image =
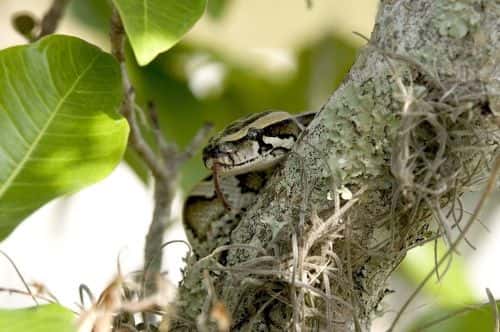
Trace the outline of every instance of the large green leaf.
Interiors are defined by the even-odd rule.
[[[121,159],[126,145],[128,126],[126,122],[117,112],[122,97],[120,72],[117,62],[108,54],[75,37],[53,35],[29,46],[18,46],[0,51],[0,241],[25,217],[50,200],[58,196],[75,191],[108,175]]]
[[[76,331],[75,325],[74,323],[75,317],[71,311],[58,305],[52,304],[35,307],[15,310],[0,310],[0,331],[19,332],[71,332]]]
[[[194,24],[203,14],[207,0],[113,0],[119,12],[139,65],[145,65],[155,58],[158,54],[167,50],[177,43],[180,39]]]

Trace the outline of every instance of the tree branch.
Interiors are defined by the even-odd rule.
[[[233,318],[232,329],[250,331],[262,329],[291,330],[326,329],[327,325],[338,331],[369,331],[373,314],[387,293],[386,280],[400,263],[408,250],[437,236],[461,221],[462,216],[449,213],[451,221],[440,218],[457,207],[457,201],[477,180],[486,178],[500,149],[498,118],[500,111],[500,75],[498,27],[499,17],[492,1],[479,2],[436,0],[382,1],[368,46],[362,49],[356,62],[342,85],[332,96],[298,142],[294,150],[232,232],[228,246],[246,245],[263,249],[266,253],[240,248],[230,249],[227,255],[214,255],[200,263],[190,262],[180,292],[178,313],[182,313],[182,319],[174,319],[173,330],[191,330],[185,323],[206,313],[199,265],[209,271],[216,297],[223,301]],[[453,245],[465,237],[466,227]],[[351,195],[363,188],[367,189],[357,197]],[[298,263],[296,251],[305,254]]]
[[[162,165],[161,160],[155,154],[143,137],[138,123],[136,118],[135,107],[135,92],[128,76],[125,60],[125,31],[120,17],[116,8],[113,8],[110,37],[112,53],[118,61],[120,65],[122,80],[123,90],[125,94],[122,104],[121,113],[128,121],[130,128],[129,142],[134,149],[140,156],[152,172],[154,177],[163,181],[168,180],[170,175],[166,170],[164,165]]]
[[[150,103],[149,115],[150,115],[157,145],[160,150],[156,154],[143,136],[136,115],[135,92],[128,75],[125,59],[125,31],[117,9],[113,7],[110,38],[112,53],[120,64],[124,94],[121,110],[121,114],[127,119],[130,129],[129,144],[140,156],[152,173],[154,181],[154,208],[153,217],[146,237],[144,253],[143,288],[143,297],[145,298],[157,292],[157,282],[161,272],[163,240],[165,232],[172,223],[171,212],[177,190],[180,167],[199,149],[212,127],[211,125],[204,125],[194,137],[192,141],[184,151],[179,151],[176,145],[167,141],[162,133],[153,103]],[[155,321],[154,315],[147,313],[143,313],[146,329],[150,329],[148,324]]]
[[[66,7],[70,0],[54,0],[51,6],[47,12],[46,12],[41,21],[40,28],[40,32],[37,38],[38,39],[50,34],[54,33],[58,26],[63,14]]]
[[[165,231],[168,227],[171,215],[171,210],[175,195],[178,175],[178,164],[175,149],[169,157],[162,154],[155,154],[142,135],[135,111],[135,92],[128,75],[125,59],[125,31],[117,9],[113,7],[111,22],[110,40],[112,53],[120,64],[124,96],[120,113],[127,119],[130,129],[129,142],[131,146],[140,156],[152,173],[155,187],[153,217],[146,237],[144,253],[144,269],[142,278],[143,290],[141,295],[145,298],[157,292],[157,279],[160,275],[163,255],[161,250]],[[149,324],[154,323],[155,316],[144,311],[143,316],[147,331],[151,330]],[[156,137],[164,145],[164,139],[161,135]]]

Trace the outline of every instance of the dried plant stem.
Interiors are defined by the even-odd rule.
[[[495,163],[487,184],[473,212],[463,230],[458,236],[450,245],[449,249],[447,251],[423,280],[402,306],[398,312],[387,332],[393,331],[396,325],[409,305],[416,297],[425,285],[441,266],[453,253],[464,238],[476,219],[491,193],[494,190],[496,181],[497,174],[500,169],[500,156],[497,156]]]
[[[20,271],[14,262],[11,258],[9,258],[11,257],[1,250],[0,249],[0,254],[4,256],[9,262],[13,267],[16,273],[23,284],[26,290],[27,294],[29,294],[38,307],[39,303],[35,295],[24,278]]]
[[[52,298],[53,297],[40,295],[14,288],[2,287],[0,287],[0,292],[5,292],[11,294],[17,294],[26,296],[30,296],[33,300],[39,299],[48,303],[58,303]],[[39,305],[39,303],[36,304]]]

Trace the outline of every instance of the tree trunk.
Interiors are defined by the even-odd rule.
[[[240,331],[324,330],[347,331],[369,331],[373,314],[387,292],[387,279],[404,257],[408,249],[439,236],[451,241],[449,231],[461,218],[459,201],[462,194],[486,176],[499,147],[500,80],[500,4],[494,0],[388,0],[381,2],[372,34],[340,88],[332,95],[296,145],[294,151],[276,172],[253,206],[244,215],[228,239],[229,249],[195,264],[194,259],[189,260],[180,290],[176,312],[170,319],[170,330],[213,330],[224,329],[223,319],[231,318],[231,330]]]

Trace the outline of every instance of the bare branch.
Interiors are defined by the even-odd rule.
[[[149,146],[143,137],[138,123],[136,118],[135,109],[135,92],[128,75],[125,60],[125,31],[121,19],[117,10],[113,8],[110,37],[112,53],[119,62],[121,71],[123,88],[125,95],[122,104],[121,113],[128,121],[130,128],[129,142],[134,149],[141,157],[152,172],[154,177],[164,181],[169,179],[170,175],[165,169],[160,160]]]
[[[184,153],[180,156],[180,161],[184,161],[188,160],[194,156],[194,155],[200,148],[206,139],[207,139],[208,135],[213,128],[213,124],[209,123],[204,123],[200,128],[193,138],[190,143],[185,149]]]
[[[172,223],[171,212],[176,195],[179,175],[179,169],[199,148],[212,126],[206,125],[201,128],[185,151],[179,151],[175,143],[167,141],[161,130],[157,112],[153,102],[149,103],[147,110],[158,149],[156,154],[143,136],[136,114],[135,94],[127,71],[125,57],[125,31],[117,9],[113,8],[110,37],[112,53],[119,62],[121,71],[123,88],[125,95],[122,103],[121,112],[128,121],[130,128],[129,144],[140,156],[152,173],[154,181],[154,208],[153,217],[146,238],[144,253],[144,267],[142,281],[142,297],[151,296],[157,292],[157,277],[160,275],[163,255],[162,251],[164,234]],[[154,316],[148,312],[142,314],[147,325],[154,320]]]
[[[41,21],[40,32],[36,39],[39,39],[47,35],[54,33],[58,26],[63,14],[66,7],[70,0],[54,0],[51,6],[47,12],[46,12]]]

